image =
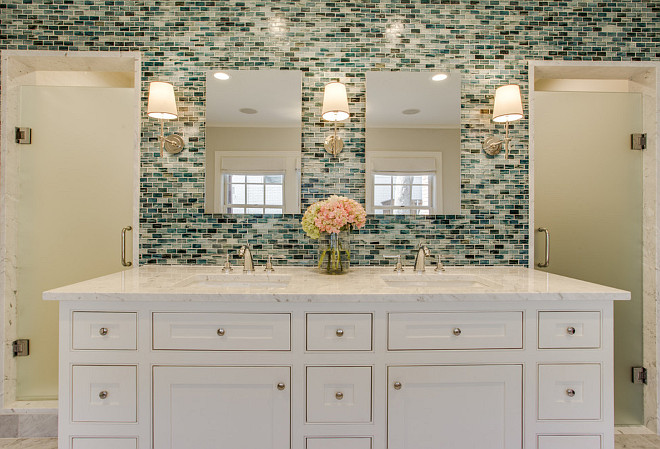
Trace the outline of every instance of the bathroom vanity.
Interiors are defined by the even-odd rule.
[[[344,276],[324,276],[309,268],[278,269],[273,273],[242,274],[237,267],[232,274],[223,274],[219,267],[147,266],[46,292],[44,299],[60,301],[60,362],[59,449],[208,449],[217,447],[239,449],[434,449],[438,448],[531,449],[613,449],[613,301],[630,299],[627,292],[524,268],[448,268],[446,272],[395,273],[385,268],[356,268]]]

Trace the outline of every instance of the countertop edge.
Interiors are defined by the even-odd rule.
[[[417,302],[422,303],[445,302],[514,302],[537,301],[619,301],[630,300],[630,293],[626,292],[584,292],[580,293],[562,292],[509,292],[447,293],[413,294],[405,293],[367,294],[308,294],[292,293],[288,294],[264,293],[176,293],[156,292],[134,293],[130,292],[118,293],[91,293],[55,292],[51,291],[43,293],[43,299],[47,301],[112,302],[216,302],[221,303],[232,302],[255,303],[308,303],[337,302],[363,303],[376,302]]]

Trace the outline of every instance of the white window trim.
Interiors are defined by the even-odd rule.
[[[223,214],[226,208],[224,186],[224,174],[239,172],[249,174],[273,174],[280,173],[284,174],[283,197],[284,203],[283,214],[300,214],[300,189],[301,157],[299,151],[215,151],[215,164],[214,195],[216,199],[213,205],[213,213]],[[283,162],[281,170],[254,168],[266,160],[276,158]],[[232,169],[226,168],[230,160]]]
[[[416,151],[396,150],[398,151],[367,151],[366,156],[366,210],[368,214],[374,214],[374,173],[375,175],[374,164],[375,160],[380,159],[401,159],[402,155],[407,159],[412,159],[416,158],[425,159],[431,158],[435,159],[435,171],[420,171],[419,174],[428,173],[433,173],[432,194],[432,206],[430,212],[431,215],[436,215],[443,214],[442,175],[442,152]],[[400,172],[413,173],[415,172],[408,169]],[[385,171],[380,173],[387,174]]]

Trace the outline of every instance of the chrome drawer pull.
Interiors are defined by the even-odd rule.
[[[344,334],[344,330],[342,329],[338,329],[336,330],[336,334],[338,337],[342,337]]]
[[[281,391],[285,389],[286,387],[287,386],[283,383],[281,382],[277,384],[277,389]]]
[[[566,390],[566,392],[567,396],[572,397],[574,397],[576,393],[575,390],[569,388],[569,389]]]
[[[102,336],[107,336],[109,332],[108,328],[103,327],[99,329],[99,334]]]
[[[345,395],[341,392],[337,392],[335,395],[336,399],[338,400],[342,400],[344,396]]]
[[[398,381],[395,381],[393,384],[394,389],[396,390],[400,390],[402,387],[402,383]]]
[[[108,392],[104,390],[99,393],[99,398],[103,400],[105,400],[108,396]]]
[[[566,329],[567,334],[570,335],[574,335],[576,333],[576,329],[575,328],[571,326]]]
[[[462,332],[460,328],[454,328],[453,331],[453,335],[455,336],[459,336],[463,333]]]
[[[225,330],[223,328],[219,328],[217,331],[217,335],[220,336],[224,336],[225,334]]]

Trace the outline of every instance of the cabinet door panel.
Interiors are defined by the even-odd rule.
[[[343,437],[327,438],[307,438],[306,449],[372,449],[371,438],[367,437],[357,437],[355,438]]]
[[[137,439],[133,438],[103,438],[81,437],[79,438],[73,438],[72,443],[72,449],[137,449]]]
[[[497,449],[518,449],[522,447],[522,367],[518,365],[482,365],[478,366],[410,366],[388,367],[388,431],[389,449],[437,449],[441,448],[462,449],[482,448]]]
[[[154,367],[153,381],[154,403],[154,447],[161,449],[178,449],[188,447],[198,449],[216,449],[220,447],[236,449],[280,449],[290,447],[290,367],[165,367]],[[278,388],[279,382],[285,385],[283,389]]]
[[[601,435],[540,435],[538,438],[538,449],[601,449]]]

